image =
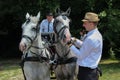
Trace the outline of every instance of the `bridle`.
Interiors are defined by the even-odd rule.
[[[70,27],[65,25],[55,18],[53,25],[53,28],[57,36],[57,38],[63,39],[64,37],[65,39],[64,31],[65,33],[66,28],[70,29],[68,28]],[[57,31],[57,24],[60,23],[62,24],[62,28],[59,29],[59,31]],[[60,32],[61,34],[63,36],[60,36]],[[66,15],[62,15],[60,16],[64,16]]]
[[[58,57],[56,61],[53,61],[56,63],[56,67],[58,65],[65,64],[73,62],[77,61],[76,60],[76,58],[75,57],[67,58],[68,54],[69,56],[70,50],[71,49],[68,49],[63,56],[60,56],[56,50],[57,57]],[[57,27],[58,27],[60,26],[56,26],[61,22],[55,18],[54,22],[53,26],[54,24],[54,30],[57,36],[57,38],[63,39],[67,37],[64,37],[64,33],[67,28],[69,29],[69,26],[67,26],[62,23],[63,24],[59,30],[57,32]],[[55,43],[59,43],[61,41],[59,40]],[[63,16],[62,18],[64,18],[65,15],[60,15]],[[61,38],[60,34],[60,32],[62,36],[63,35]],[[66,45],[65,46],[66,48]]]
[[[40,29],[39,25],[39,21],[36,26],[35,33],[36,33],[34,38],[33,39],[27,35],[22,35],[22,38],[24,38],[28,41],[29,40],[31,44],[31,46],[36,39],[37,37],[38,32],[39,34],[39,27]],[[28,23],[30,22],[30,19],[27,19],[26,23]],[[28,24],[26,24],[26,25],[27,25]]]
[[[46,47],[43,47],[33,46],[33,42],[36,40],[39,33],[39,27],[40,29],[39,25],[39,21],[36,26],[35,32],[35,36],[36,37],[32,38],[27,35],[22,35],[22,38],[24,38],[28,41],[30,41],[30,46],[27,48],[25,58],[27,58],[28,52],[28,51],[31,47],[37,49],[46,49]],[[30,50],[30,52],[34,54],[38,57],[40,57],[41,55],[39,55],[36,53]],[[27,19],[26,23],[28,23],[30,22],[30,19]],[[41,51],[41,53],[42,55],[43,51]],[[28,24],[26,24],[26,25],[27,25]],[[44,56],[42,56],[42,57],[43,57]]]

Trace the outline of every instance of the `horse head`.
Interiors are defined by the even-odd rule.
[[[61,40],[65,43],[67,43],[70,39],[71,36],[69,30],[69,25],[70,19],[68,17],[70,14],[71,10],[69,7],[65,12],[61,11],[58,7],[58,9],[56,9],[56,15],[55,20],[53,26],[54,24],[54,30],[57,35],[58,39]]]
[[[71,10],[69,7],[65,12],[61,12],[59,8],[57,12],[57,17],[56,15],[55,20],[53,26],[54,24],[54,30],[57,36],[56,36],[58,39],[55,46],[57,47],[55,47],[56,49],[55,60],[56,60],[58,67],[56,67],[55,72],[54,70],[56,77],[56,79],[59,80],[76,80],[74,79],[76,76],[75,72],[76,70],[76,58],[75,56],[70,49],[69,46],[66,45],[66,43],[68,43],[71,39],[71,35],[69,30],[70,26],[69,28],[70,19],[68,17],[70,14]],[[70,75],[71,77],[68,76]],[[68,62],[69,61],[71,62]],[[65,70],[66,69],[68,70]]]
[[[19,47],[22,52],[30,48],[30,47],[36,39],[39,32],[39,26],[38,25],[40,17],[40,12],[38,12],[37,16],[33,16],[28,13],[26,15],[26,20],[22,25],[22,37]]]

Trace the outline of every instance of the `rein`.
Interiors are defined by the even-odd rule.
[[[76,62],[77,58],[75,57],[67,58],[67,57],[70,52],[70,48],[62,57],[57,53],[59,52],[56,53],[58,57],[56,60],[56,64],[59,65],[66,64],[74,62]]]
[[[55,61],[52,63],[57,65],[55,66],[59,65],[66,64],[74,62],[76,62],[77,58],[75,57],[67,58],[68,54],[69,56],[70,50],[69,48],[68,52],[67,50],[63,56],[59,56],[61,55],[56,51],[56,53],[58,57],[56,60],[52,60]],[[60,22],[56,19],[54,23],[54,30],[57,36],[57,38],[64,39],[65,38],[64,35],[65,29],[68,28],[69,30],[69,26],[67,26],[62,23],[64,25],[62,26],[61,27],[58,32],[57,29],[58,26],[57,26],[59,23]],[[66,15],[62,15],[62,18],[64,18],[65,21],[66,19],[66,17],[64,17]],[[59,43],[59,41],[58,39],[56,43]],[[67,45],[63,46],[66,47],[66,46]],[[61,52],[62,54],[62,51]]]
[[[45,57],[41,55],[40,55],[39,55],[32,51],[29,51],[32,53],[36,55],[38,59],[36,60],[40,59],[39,60],[41,63],[46,62],[47,62],[51,59],[47,58],[49,56]],[[42,50],[41,54],[44,52]]]
[[[62,30],[65,30],[65,28],[69,28],[67,26],[63,26],[58,32],[59,33],[56,32],[58,36],[59,34]]]
[[[57,38],[62,38],[60,39],[64,38],[64,32],[66,28],[70,28],[68,26],[64,26],[57,32],[55,32],[57,36]],[[58,35],[61,33],[63,36]],[[59,42],[57,41],[53,42],[55,43]]]
[[[53,64],[56,64],[56,66],[59,65],[66,64],[74,62],[76,62],[77,58],[76,57],[66,58],[70,52],[70,48],[62,57],[59,55],[57,51],[56,52],[56,53],[58,57],[56,60],[53,60]],[[62,32],[60,31],[64,31],[62,33],[63,36],[65,34],[63,33],[67,27],[68,28],[70,27],[64,26],[56,33],[58,38],[61,37],[58,35]],[[59,43],[59,39],[58,41],[55,43]],[[66,46],[66,45],[65,44],[65,46]]]
[[[31,43],[33,43],[33,40],[28,36],[27,35],[23,35],[22,38],[26,38],[26,40],[30,40]]]
[[[26,38],[26,40],[30,40],[32,46],[33,41],[37,38],[37,34],[39,33],[39,27],[40,29],[39,25],[39,21],[38,24],[36,26],[36,34],[34,38],[33,39],[26,35],[22,35],[22,38]],[[29,20],[28,18],[27,23],[30,22],[30,18]]]

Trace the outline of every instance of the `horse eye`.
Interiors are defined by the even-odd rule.
[[[62,16],[63,19],[66,20],[66,16]]]
[[[27,25],[30,21],[30,18],[28,18],[26,22]]]
[[[36,28],[34,27],[33,26],[32,31],[36,31]]]

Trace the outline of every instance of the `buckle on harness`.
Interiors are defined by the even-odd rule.
[[[57,60],[55,58],[54,60],[50,60],[49,63],[50,64],[55,64],[53,65],[57,64]]]

